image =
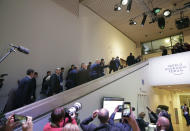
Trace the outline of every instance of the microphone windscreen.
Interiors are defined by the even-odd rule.
[[[22,46],[20,46],[16,49],[19,51],[26,54],[29,54],[29,49],[26,48]]]

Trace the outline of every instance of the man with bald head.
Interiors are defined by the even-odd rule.
[[[82,121],[80,125],[83,131],[119,131],[120,129],[114,126],[109,124],[108,122],[109,118],[109,111],[106,109],[103,108],[99,110],[95,110],[92,115],[93,116],[91,116],[86,119]],[[98,115],[99,122],[100,120],[100,124],[101,125],[97,126],[94,124],[88,124],[93,121]]]
[[[157,127],[157,131],[168,131],[170,126],[170,121],[165,117],[161,116],[160,118],[159,116],[157,123],[156,122]]]

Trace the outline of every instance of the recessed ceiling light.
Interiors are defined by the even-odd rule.
[[[170,39],[165,39],[165,43],[169,43],[170,41]],[[169,85],[168,87],[170,87]]]
[[[166,17],[170,17],[171,15],[171,10],[168,9],[164,11],[163,15]]]

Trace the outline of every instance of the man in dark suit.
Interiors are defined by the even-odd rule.
[[[92,116],[91,116],[86,119],[82,121],[80,125],[83,131],[119,131],[119,128],[116,127],[111,125],[108,123],[109,117],[109,113],[107,109],[99,109],[101,110],[97,110],[93,112]],[[100,120],[100,124],[101,125],[97,126],[93,124],[88,124],[93,121],[98,115],[99,122]]]
[[[90,70],[90,74],[91,80],[93,80],[99,78],[101,73],[99,72],[101,71],[100,68],[101,70],[100,64],[100,60],[96,60],[96,62],[95,63],[91,65]]]
[[[61,67],[60,79],[59,77],[60,81],[60,91],[63,91],[63,77],[64,71],[64,67]]]
[[[34,102],[36,99],[36,78],[38,77],[38,73],[36,72],[35,71],[34,76],[32,79],[32,84],[31,82],[32,86],[32,95],[31,102]]]
[[[112,71],[113,70],[115,72],[117,70],[115,58],[113,57],[111,61],[110,60],[109,71],[109,75]]]
[[[47,93],[48,85],[49,85],[48,82],[50,79],[51,75],[51,71],[47,71],[47,75],[43,78],[42,84],[42,88],[40,94],[46,94]]]
[[[51,96],[60,92],[60,81],[59,76],[60,78],[61,69],[60,68],[56,68],[55,73],[56,74],[52,74],[50,78],[50,83],[49,84],[48,91],[47,95],[50,96]]]
[[[134,64],[135,60],[135,58],[132,54],[131,52],[129,57],[128,55],[126,62],[126,65],[130,66]]]
[[[121,66],[119,57],[117,56],[115,60],[116,66],[116,71],[119,70],[119,69]]]
[[[20,82],[18,87],[16,91],[15,107],[16,108],[14,109],[19,108],[30,103],[32,95],[32,79],[34,76],[34,70],[32,69],[28,69],[26,74],[28,75],[24,77]]]
[[[81,68],[78,73],[77,80],[77,84],[80,85],[85,83],[89,81],[90,81],[89,72],[88,72],[86,64],[82,63],[81,66]]]

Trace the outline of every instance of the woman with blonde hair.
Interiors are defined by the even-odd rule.
[[[78,125],[69,123],[67,124],[63,127],[63,131],[79,131],[79,129]]]

